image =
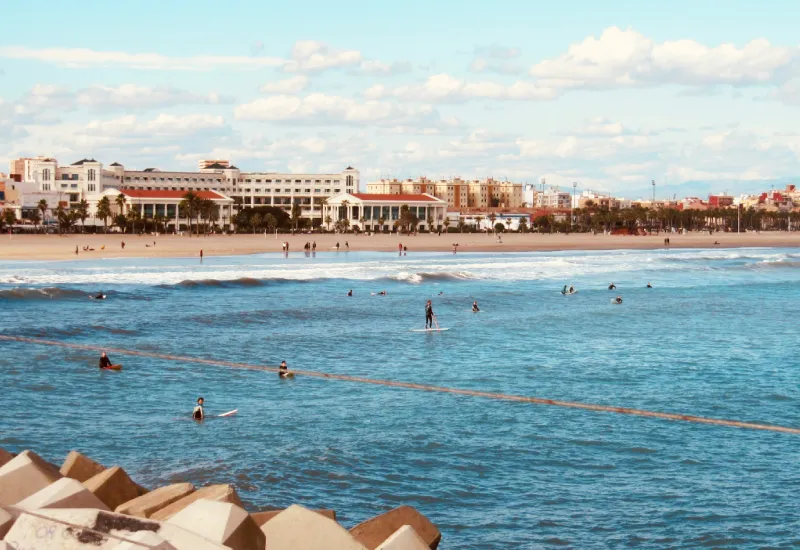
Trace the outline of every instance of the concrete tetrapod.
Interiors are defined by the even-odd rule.
[[[98,510],[84,509],[48,509],[35,512],[39,517],[24,513],[14,524],[4,539],[13,547],[35,550],[111,550],[121,543],[118,537],[127,539],[133,534],[144,531],[154,533],[178,550],[229,550],[225,546],[214,543],[196,534],[176,526]],[[51,520],[51,518],[79,526],[75,527]]]
[[[419,536],[414,529],[407,525],[399,529],[386,540],[378,546],[376,550],[429,550],[429,546]]]
[[[411,506],[402,506],[367,520],[352,528],[350,532],[356,539],[370,550],[374,550],[384,541],[400,528],[405,525],[409,525],[425,542],[431,550],[436,550],[441,539],[441,534],[433,523]]]
[[[347,531],[336,522],[308,509],[298,505],[293,505],[280,513],[261,527],[262,532],[266,535],[267,549],[273,550],[366,550],[364,546],[354,539]]]
[[[272,519],[283,511],[281,508],[277,510],[270,510],[251,513],[251,516],[259,527],[263,526],[267,522]],[[336,514],[334,510],[324,509],[319,509],[314,511],[332,520],[336,521]]]
[[[4,466],[5,464],[13,459],[16,456],[2,448],[0,448],[0,467]]]
[[[153,532],[147,531],[139,531],[125,537],[128,542],[119,542],[119,544],[113,547],[113,550],[142,550],[146,548],[149,550],[177,550],[174,546]]]
[[[60,469],[60,473],[64,476],[83,482],[84,482],[107,469],[105,467],[77,451],[73,450],[67,456]]]
[[[231,485],[224,484],[222,485],[214,485],[202,488],[152,514],[151,519],[162,521],[167,520],[194,502],[200,499],[204,499],[235,504],[240,507],[244,507],[235,490]]]
[[[29,510],[52,508],[90,508],[109,511],[106,505],[81,483],[74,479],[62,478],[18,503],[17,507]]]
[[[0,508],[0,539],[2,539],[10,529],[13,524],[16,518],[9,513],[9,512],[2,508]]]
[[[117,465],[113,467],[103,471],[84,482],[84,486],[97,496],[109,509],[113,510],[123,504],[140,496],[139,489],[136,483],[132,481],[125,471]]]
[[[0,468],[0,505],[15,504],[49,485],[53,482],[61,478],[61,474],[48,463],[34,452],[25,450]]]
[[[138,517],[147,518],[151,517],[154,513],[187,496],[194,492],[194,486],[190,483],[178,483],[155,489],[148,493],[125,503],[116,508],[115,512]]]
[[[264,534],[245,510],[233,504],[215,501],[200,499],[188,506],[168,520],[166,522],[192,531],[210,540],[227,546],[233,550],[264,550],[266,542]]]

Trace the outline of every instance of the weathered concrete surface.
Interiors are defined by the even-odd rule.
[[[60,469],[60,473],[64,476],[74,479],[80,482],[84,482],[107,469],[105,467],[77,451],[74,450],[69,453]]]
[[[214,485],[202,488],[152,514],[151,519],[162,521],[167,520],[197,500],[204,499],[222,502],[227,502],[242,507],[244,507],[233,486],[225,484],[220,485]]]
[[[121,542],[117,545],[113,547],[113,550],[143,550],[147,548],[151,550],[177,550],[173,545],[166,541],[161,537],[154,533],[149,531],[140,531],[126,536],[125,539],[132,542]]]
[[[284,510],[282,508],[277,510],[273,510],[251,513],[251,516],[259,527],[263,526],[268,521],[272,519]],[[336,521],[336,514],[334,510],[324,509],[319,509],[314,511],[332,520]]]
[[[158,488],[152,491],[118,506],[115,510],[115,512],[138,517],[147,518],[151,517],[154,513],[179,500],[193,493],[195,487],[190,483],[179,483]]]
[[[400,528],[405,525],[409,525],[425,542],[431,550],[436,550],[441,539],[441,534],[434,524],[411,506],[402,506],[365,521],[354,527],[349,531],[355,538],[370,550],[374,550]]]
[[[410,526],[406,525],[399,529],[381,544],[377,548],[377,550],[429,550],[429,546],[425,542]]]
[[[167,523],[192,531],[210,540],[227,546],[234,550],[264,550],[266,542],[264,533],[246,511],[240,507],[229,503],[201,499],[194,502],[170,518]]]
[[[2,448],[0,448],[0,467],[4,466],[6,463],[13,459],[15,455],[9,452]]]
[[[14,504],[26,498],[61,478],[61,474],[46,461],[31,451],[22,452],[0,468],[0,504]]]
[[[17,507],[29,510],[52,508],[89,508],[109,511],[102,501],[77,480],[69,478],[62,478],[18,503]]]
[[[106,535],[115,535],[126,539],[137,532],[148,531],[154,533],[178,550],[228,550],[225,546],[214,543],[196,534],[175,526],[98,510],[84,509],[48,509],[35,512],[45,518],[23,514],[15,523],[4,539],[16,548],[35,550],[111,550],[122,542]],[[74,526],[68,526],[51,520],[54,519],[67,522]]]
[[[266,537],[268,550],[366,550],[364,546],[354,539],[347,530],[334,521],[299,505],[293,505],[280,513],[261,527]]]
[[[0,539],[2,539],[10,529],[14,522],[15,519],[11,514],[4,510],[5,509],[0,508]]]
[[[84,486],[97,496],[111,511],[121,505],[140,496],[138,487],[121,467],[115,466],[101,472],[84,482]]]

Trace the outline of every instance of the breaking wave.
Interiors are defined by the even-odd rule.
[[[17,288],[0,290],[0,300],[52,300],[75,299],[84,299],[90,296],[86,292],[77,290],[53,287],[37,288]]]

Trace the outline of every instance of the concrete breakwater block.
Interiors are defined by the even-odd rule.
[[[111,511],[121,505],[140,496],[138,487],[131,479],[123,469],[118,466],[114,466],[99,473],[84,482],[84,486],[97,496]]]
[[[0,508],[0,539],[4,538],[6,534],[10,529],[14,522],[16,518],[4,509]]]
[[[28,510],[33,510],[51,508],[89,508],[109,511],[102,501],[77,480],[69,478],[62,478],[19,502],[16,506]]]
[[[423,540],[410,526],[406,525],[399,529],[386,540],[378,546],[377,550],[429,550],[429,546]]]
[[[15,455],[9,452],[2,448],[0,448],[0,467],[4,466],[5,464],[13,459]]]
[[[167,523],[192,531],[212,541],[226,546],[234,550],[264,550],[266,542],[265,535],[245,509],[230,503],[201,499],[194,502],[170,518]]]
[[[173,545],[154,533],[149,531],[140,531],[126,536],[126,542],[121,542],[117,545],[113,547],[113,550],[142,550],[146,548],[150,550],[177,550]]]
[[[203,499],[234,504],[240,507],[244,507],[233,486],[225,484],[220,485],[214,485],[202,488],[152,514],[151,519],[160,521],[164,521],[170,518],[197,500]]]
[[[266,535],[267,549],[272,550],[367,550],[364,546],[352,537],[349,532],[333,520],[298,505],[293,505],[280,513],[261,527],[262,532]]]
[[[282,512],[282,509],[251,513],[251,516],[259,527],[263,526],[268,521],[272,519]],[[324,509],[318,509],[313,511],[324,516],[332,520],[336,521],[336,514],[334,510]]]
[[[129,539],[133,535],[140,532],[152,532],[177,550],[230,550],[223,546],[212,542],[196,534],[176,526],[99,510],[83,509],[48,509],[37,511],[39,518],[24,513],[14,524],[4,540],[15,548],[35,550],[110,550],[119,546],[123,541],[108,535]]]
[[[115,510],[115,512],[138,517],[147,518],[151,517],[154,513],[179,500],[193,493],[195,489],[191,483],[178,483],[155,489],[152,491],[118,506]]]
[[[411,506],[402,506],[365,521],[353,527],[350,531],[353,537],[370,550],[374,550],[383,542],[389,538],[392,534],[405,525],[410,526],[425,542],[431,550],[436,550],[441,539],[441,534],[433,523]]]
[[[10,505],[18,502],[35,493],[61,478],[61,474],[47,462],[32,451],[25,450],[0,468],[0,504]]]
[[[74,450],[69,453],[60,469],[60,473],[64,476],[74,479],[80,482],[84,482],[107,469],[102,465],[89,458],[77,451]]]

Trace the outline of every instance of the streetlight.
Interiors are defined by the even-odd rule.
[[[577,185],[577,182],[573,182],[573,193],[571,201],[571,224],[574,229],[575,217],[574,213],[575,205],[574,199],[575,197]]]
[[[652,180],[653,193],[653,197],[652,201],[653,203],[653,207],[655,204],[655,187],[656,185],[655,180]]]

